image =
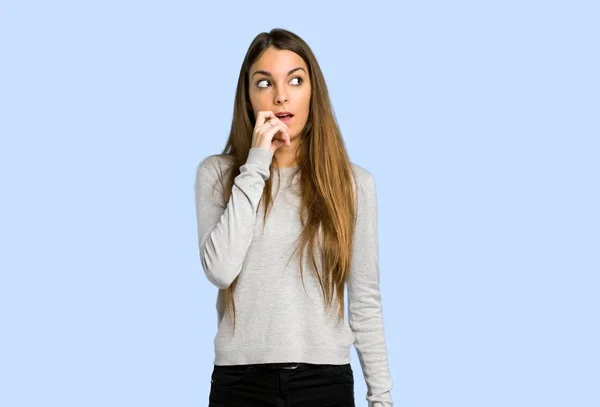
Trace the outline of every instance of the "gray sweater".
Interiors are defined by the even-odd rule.
[[[350,274],[346,285],[348,317],[338,324],[335,305],[329,312],[326,308],[318,281],[313,274],[307,249],[303,261],[304,286],[300,274],[298,251],[291,257],[302,228],[299,217],[300,197],[296,188],[301,174],[291,177],[295,167],[280,169],[282,175],[268,169],[274,156],[268,149],[251,148],[246,161],[235,180],[230,200],[225,203],[218,177],[233,162],[225,155],[210,155],[198,165],[195,187],[200,261],[208,280],[220,289],[227,288],[237,276],[235,293],[236,325],[234,334],[233,321],[225,311],[222,292],[217,295],[217,316],[218,330],[214,341],[215,365],[252,364],[278,362],[300,362],[322,364],[350,364],[350,346],[355,345],[368,391],[366,397],[370,407],[392,407],[391,391],[392,385],[385,341],[379,280],[377,201],[374,179],[366,169],[351,163],[358,182],[357,219]],[[263,194],[266,179],[273,177],[273,205],[263,226]],[[321,261],[317,250],[317,265]]]

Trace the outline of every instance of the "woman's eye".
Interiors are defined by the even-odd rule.
[[[265,79],[261,80],[257,83],[257,87],[262,88],[268,87],[266,86],[261,86],[261,83],[266,82],[264,83],[269,83],[269,81]],[[292,81],[296,79],[298,80],[298,81],[297,85],[301,84],[303,81],[304,80],[300,77],[296,77],[292,78]]]

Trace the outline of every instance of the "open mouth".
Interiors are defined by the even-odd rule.
[[[288,112],[280,112],[282,113],[277,113],[276,116],[278,118],[283,122],[287,124],[292,119],[294,115]]]

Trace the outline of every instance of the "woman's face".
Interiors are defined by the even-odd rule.
[[[288,50],[279,50],[272,47],[264,51],[261,57],[250,67],[249,78],[249,96],[255,119],[259,111],[270,111],[274,113],[286,111],[294,115],[287,123],[283,120],[287,124],[289,134],[292,141],[300,134],[307,121],[310,107],[311,85],[307,67],[300,55]]]

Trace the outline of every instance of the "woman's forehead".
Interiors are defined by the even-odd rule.
[[[293,51],[285,50],[277,50],[269,47],[252,66],[252,73],[255,71],[260,70],[268,72],[273,75],[287,75],[290,70],[300,67],[306,69],[306,65],[301,57]]]

